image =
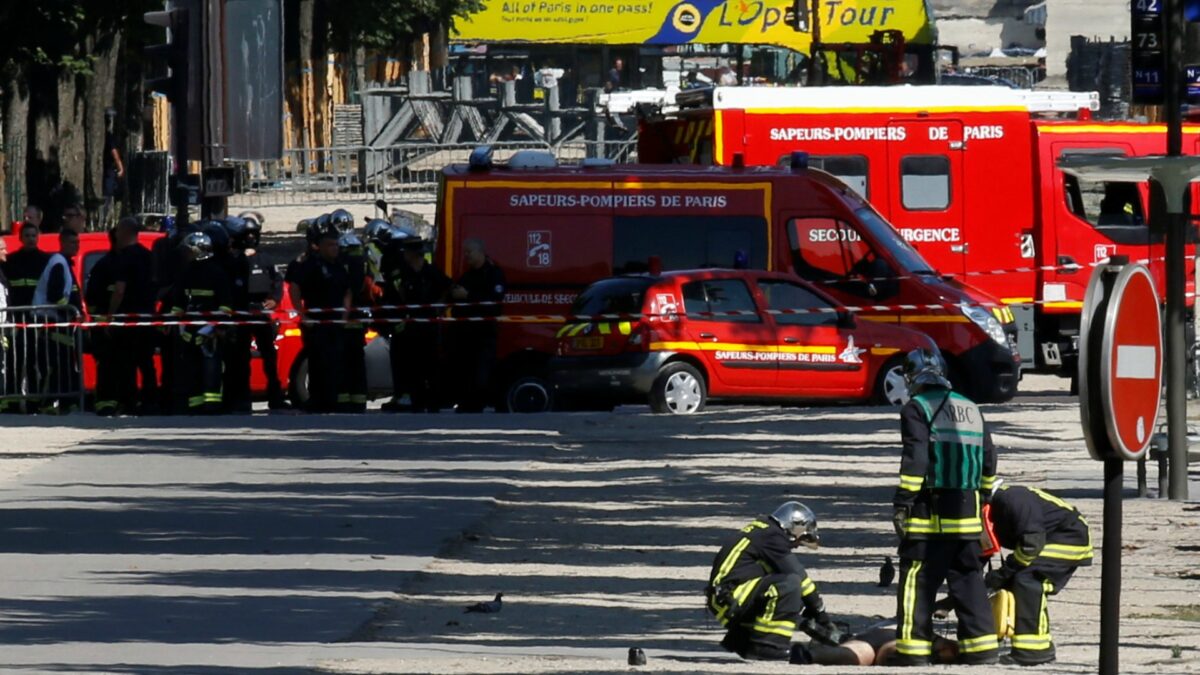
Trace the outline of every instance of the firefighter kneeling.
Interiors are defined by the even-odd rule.
[[[758,519],[743,528],[724,545],[715,558],[706,594],[708,609],[728,631],[721,643],[724,648],[746,659],[759,660],[788,660],[792,635],[801,612],[835,643],[837,630],[826,615],[823,603],[814,583],[791,549],[803,545],[815,549],[819,543],[816,518],[812,511],[799,502],[786,502],[769,516]]]
[[[984,581],[990,590],[1011,590],[1015,600],[1015,620],[1010,657],[1013,662],[1023,665],[1035,665],[1055,661],[1055,650],[1049,627],[1048,596],[1056,594],[1064,588],[1078,566],[1091,565],[1093,554],[1089,525],[1076,509],[1062,499],[1040,489],[998,485],[991,499],[990,518],[998,544],[1012,551],[999,569],[989,573]]]

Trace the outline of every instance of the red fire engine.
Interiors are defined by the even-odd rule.
[[[1019,345],[1023,363],[1043,369],[1074,373],[1080,309],[1093,265],[1117,254],[1148,261],[1160,289],[1164,289],[1164,234],[1150,226],[1150,196],[1147,184],[1083,182],[1058,170],[1057,159],[1074,154],[1125,156],[1161,155],[1165,150],[1165,128],[1156,125],[1090,120],[1094,98],[1088,94],[1048,93],[976,86],[899,86],[895,87],[777,88],[719,87],[680,94],[677,106],[666,102],[660,114],[643,118],[639,144],[639,162],[774,165],[794,151],[809,152],[812,165],[836,176],[867,199],[940,272],[954,275],[1009,304],[1021,329]],[[1187,127],[1184,147],[1200,153],[1200,127]]]

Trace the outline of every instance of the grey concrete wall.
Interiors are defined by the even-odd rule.
[[[1046,63],[1048,84],[1065,83],[1067,57],[1070,51],[1070,36],[1077,35],[1107,40],[1110,36],[1119,41],[1128,39],[1130,25],[1128,0],[1048,0],[1046,34]]]

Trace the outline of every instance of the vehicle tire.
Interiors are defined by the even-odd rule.
[[[553,407],[553,390],[546,378],[536,375],[524,375],[511,380],[505,389],[504,394],[503,405],[506,411],[516,413],[530,413],[549,412]]]
[[[904,375],[904,359],[900,357],[894,357],[886,362],[877,373],[873,395],[873,402],[878,405],[886,405],[898,407],[904,405],[908,400],[908,393]]]
[[[693,365],[677,361],[668,364],[661,369],[651,388],[649,399],[650,406],[653,412],[663,414],[692,414],[703,410],[707,396],[705,379]]]
[[[288,385],[288,393],[290,402],[294,408],[302,408],[307,405],[310,397],[309,386],[309,362],[306,355],[301,354],[296,359],[292,367]]]

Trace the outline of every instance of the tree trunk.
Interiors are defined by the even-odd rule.
[[[119,111],[122,102],[117,100],[118,62],[122,37],[119,32],[100,41],[90,50],[94,58],[93,75],[80,79],[80,88],[83,92],[84,114],[83,124],[86,131],[85,170],[81,187],[82,194],[90,212],[103,198],[103,154],[107,135],[106,112],[109,108]],[[130,164],[128,145],[117,144],[127,170]],[[114,136],[121,138],[118,127],[121,118],[118,114],[114,119]]]
[[[314,140],[312,132],[313,124],[311,108],[313,101],[314,70],[312,61],[313,45],[314,16],[316,0],[299,0],[297,28],[298,32],[298,61],[300,66],[296,104],[293,110],[295,115],[295,127],[300,130],[298,141],[298,147],[313,147]]]
[[[313,77],[312,127],[314,131],[314,147],[326,147],[330,144],[327,134],[329,111],[328,78],[329,68],[329,55],[328,34],[329,30],[327,6],[324,2],[314,7],[311,41],[311,52],[309,57],[311,61]]]
[[[30,96],[24,67],[14,67],[4,72],[4,81],[11,84],[3,88],[3,108],[5,136],[5,166],[6,180],[1,191],[4,193],[6,203],[0,216],[4,221],[11,222],[19,218],[28,198],[25,179],[26,159],[28,155],[28,123],[30,104]]]

